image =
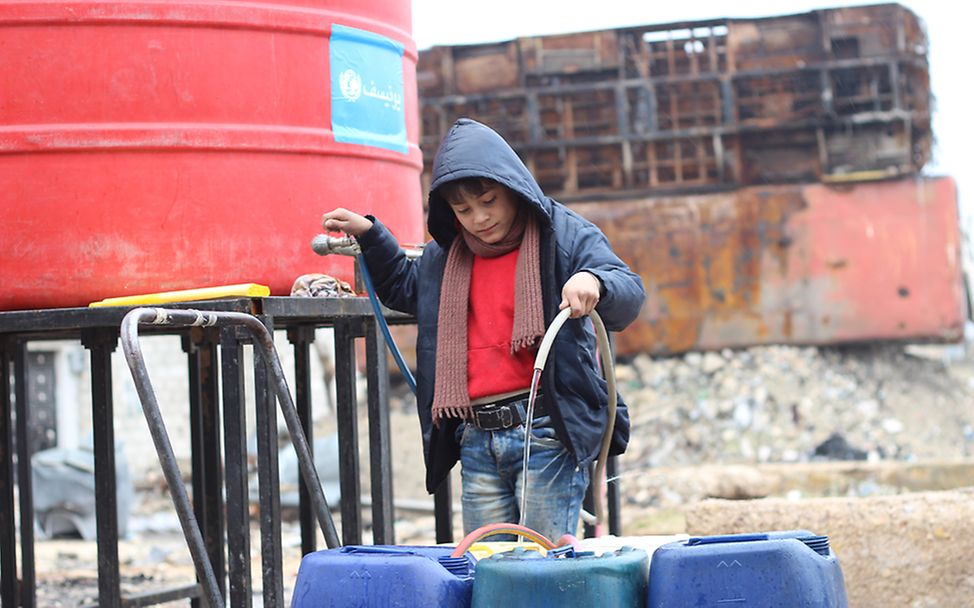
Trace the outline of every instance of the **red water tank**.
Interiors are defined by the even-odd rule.
[[[350,279],[350,260],[318,257],[309,248],[323,212],[340,205],[381,217],[401,241],[418,242],[423,238],[416,84],[416,48],[411,39],[410,0],[290,0],[286,1],[148,0],[140,1],[35,1],[0,3],[0,278],[0,310],[79,306],[107,297],[249,282],[269,285],[274,295],[287,295],[296,276],[321,271]]]

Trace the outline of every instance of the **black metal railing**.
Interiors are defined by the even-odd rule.
[[[283,402],[280,370],[262,374],[268,337],[274,329],[286,330],[294,349],[295,385],[289,427],[296,422],[311,450],[310,350],[316,327],[334,328],[341,469],[341,542],[362,542],[363,526],[356,407],[356,338],[365,338],[371,479],[372,543],[394,545],[391,459],[389,451],[388,380],[384,347],[366,298],[271,298],[232,299],[161,307],[171,319],[183,319],[189,305],[202,315],[232,319],[240,325],[218,323],[206,326],[187,324],[143,326],[143,333],[180,335],[187,358],[193,497],[191,514],[197,525],[194,562],[199,562],[200,541],[222,597],[228,581],[231,605],[250,605],[250,522],[247,461],[243,345],[255,343],[254,391],[257,404],[258,465],[264,606],[283,605],[279,492],[276,462],[276,431],[272,398]],[[178,598],[195,598],[192,603],[199,606],[213,580],[169,589],[122,595],[118,551],[119,527],[116,498],[111,356],[118,344],[122,320],[131,308],[82,308],[0,312],[0,537],[0,600],[3,606],[36,606],[33,525],[34,513],[30,486],[30,448],[27,428],[18,422],[28,420],[26,397],[17,390],[11,400],[11,388],[25,386],[26,366],[12,364],[23,359],[29,342],[78,339],[90,354],[98,568],[98,606],[153,605]],[[299,505],[303,554],[316,550],[316,525],[331,515],[315,506],[314,488],[301,479]],[[441,507],[437,512],[438,541],[453,540],[449,509]],[[391,323],[411,324],[408,316],[389,313]],[[19,510],[14,508],[15,487],[19,484]]]

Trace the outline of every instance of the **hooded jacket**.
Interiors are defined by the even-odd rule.
[[[597,277],[605,288],[596,309],[609,332],[622,330],[636,318],[646,296],[641,280],[614,254],[604,234],[596,226],[563,205],[545,196],[535,179],[507,142],[489,127],[464,117],[453,125],[435,156],[428,205],[428,231],[433,238],[417,260],[408,260],[393,236],[375,217],[373,227],[358,238],[378,295],[387,307],[417,317],[417,407],[423,435],[427,490],[432,494],[459,458],[459,446],[455,440],[457,420],[445,419],[436,427],[431,421],[440,291],[447,254],[457,231],[453,210],[437,190],[445,182],[468,177],[484,177],[500,183],[515,191],[539,218],[542,292],[546,326],[558,314],[562,287],[575,272],[588,271]],[[558,334],[542,375],[542,389],[556,435],[581,467],[596,459],[607,422],[607,386],[596,365],[595,335],[590,319],[569,319]],[[628,408],[619,396],[610,454],[619,454],[625,451],[629,436]]]

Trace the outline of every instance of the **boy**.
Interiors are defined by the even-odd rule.
[[[535,353],[547,325],[562,308],[571,307],[571,317],[558,334],[542,376],[542,387],[535,405],[529,473],[530,490],[525,525],[554,540],[567,533],[575,534],[590,463],[596,458],[607,421],[607,387],[596,367],[594,330],[584,316],[596,307],[608,331],[620,331],[636,317],[646,296],[641,281],[612,251],[607,239],[596,226],[547,196],[507,142],[490,128],[467,118],[455,122],[436,154],[429,197],[428,229],[433,238],[417,261],[408,260],[392,235],[378,220],[338,208],[322,217],[325,230],[342,231],[358,238],[378,295],[386,306],[417,317],[417,405],[423,434],[427,490],[432,493],[457,461],[461,462],[463,521],[467,533],[487,523],[519,522],[525,412]],[[629,439],[628,409],[620,397],[610,454],[622,454]]]

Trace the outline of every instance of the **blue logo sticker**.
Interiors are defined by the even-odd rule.
[[[333,24],[330,46],[332,129],[336,141],[367,145],[408,153],[405,120],[402,58],[404,46],[391,39],[371,32]]]

